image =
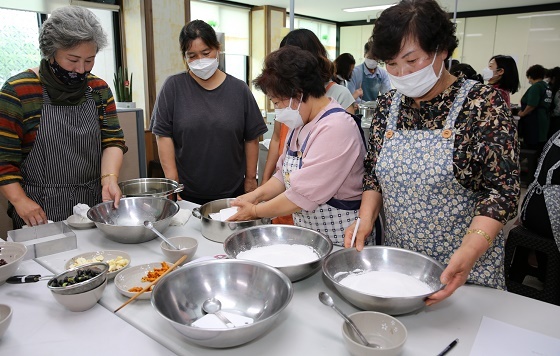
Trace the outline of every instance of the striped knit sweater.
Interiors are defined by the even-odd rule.
[[[14,76],[7,80],[0,91],[0,185],[8,184],[21,181],[20,165],[30,152],[33,146],[39,126],[43,102],[42,93],[42,86],[40,80],[31,69]],[[125,145],[123,132],[118,121],[114,99],[111,91],[106,82],[91,74],[87,76],[88,84],[93,90],[93,96],[98,109],[101,131],[102,149],[112,146],[120,147],[124,152],[128,151]],[[107,105],[103,111],[102,104]]]

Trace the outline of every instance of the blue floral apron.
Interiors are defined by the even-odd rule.
[[[458,248],[473,218],[478,193],[467,189],[455,179],[453,167],[453,157],[455,137],[454,127],[456,119],[470,90],[476,82],[467,80],[459,91],[452,105],[443,129],[431,130],[396,130],[402,94],[395,92],[390,110],[384,142],[376,168],[376,174],[381,184],[386,224],[384,228],[386,245],[394,246],[423,253],[447,265],[451,256]],[[467,282],[505,290],[505,281],[503,264],[504,256],[504,238],[501,231],[489,249],[477,261],[468,277]]]
[[[320,205],[313,211],[308,211],[302,210],[293,214],[294,225],[315,230],[328,236],[335,245],[343,246],[344,242],[344,230],[358,218],[358,212],[361,204],[361,200],[345,201],[332,198],[325,203]],[[283,164],[282,171],[286,190],[290,188],[290,173],[301,168],[302,164],[302,159],[311,131],[306,137],[299,151],[292,151],[290,148],[294,130],[291,130],[287,143],[288,147]],[[324,113],[317,122],[334,112],[344,112],[345,110],[341,108],[332,108]]]

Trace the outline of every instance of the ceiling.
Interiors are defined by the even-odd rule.
[[[369,15],[373,20],[379,12],[379,10],[366,12],[356,12],[352,13],[342,11],[342,8],[349,8],[370,6],[391,4],[396,2],[396,0],[347,0],[343,1],[337,0],[294,0],[295,6],[294,14],[307,16],[336,22],[357,21],[365,21]],[[558,4],[558,0],[457,0],[458,4],[457,12],[486,10],[550,4],[554,3]],[[235,2],[245,4],[257,6],[268,5],[286,8],[289,13],[290,0],[235,0]],[[439,3],[449,12],[453,12],[455,8],[455,0],[439,0]]]

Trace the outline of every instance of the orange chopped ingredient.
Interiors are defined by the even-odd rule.
[[[142,281],[147,282],[153,282],[169,269],[169,266],[165,261],[161,263],[161,268],[154,268],[154,270],[153,271],[149,271],[146,276],[142,277]]]
[[[128,290],[130,292],[139,292],[143,290],[143,288],[141,287],[133,287]]]

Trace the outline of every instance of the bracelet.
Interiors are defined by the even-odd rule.
[[[478,229],[470,229],[468,230],[467,231],[467,235],[470,234],[478,234],[484,237],[488,243],[489,247],[490,245],[491,247],[493,240],[485,231]]]
[[[107,177],[111,176],[115,176],[118,180],[118,175],[114,173],[107,173],[109,174],[102,175],[100,179],[102,180]]]
[[[255,217],[258,218],[257,211],[257,205],[255,204],[253,208],[254,214]]]

